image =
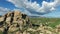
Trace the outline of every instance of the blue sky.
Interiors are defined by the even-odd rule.
[[[15,5],[10,2],[8,2],[5,0],[0,0],[0,7],[2,7],[12,9],[17,8],[14,6]]]
[[[7,13],[7,11],[12,10],[19,10],[24,13],[30,16],[38,16],[51,17],[60,17],[60,0],[31,0],[31,3],[30,0],[0,0],[0,15]],[[3,10],[4,8],[4,12]],[[24,4],[24,2],[25,2],[25,3]]]

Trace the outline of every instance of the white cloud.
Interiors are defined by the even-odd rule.
[[[11,10],[3,7],[0,7],[0,15],[2,15],[10,11]]]
[[[21,8],[21,7],[26,8],[24,9],[31,13],[34,12],[36,12],[34,14],[37,12],[42,14],[51,12],[51,11],[55,10],[56,7],[60,5],[60,0],[54,0],[54,2],[48,2],[44,1],[42,2],[42,6],[39,5],[36,1],[34,2],[30,2],[27,0],[8,0],[8,1],[13,3],[16,7]]]

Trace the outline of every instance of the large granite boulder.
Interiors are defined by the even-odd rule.
[[[5,34],[15,34],[19,33],[20,34],[21,31],[21,33],[25,30],[27,29],[24,29],[28,27],[24,27],[28,25],[29,27],[30,22],[29,24],[29,19],[27,15],[22,13],[18,11],[12,11],[14,12],[10,12],[1,17],[0,18],[0,31],[4,32],[2,33]]]

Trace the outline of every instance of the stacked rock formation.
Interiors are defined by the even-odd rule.
[[[29,24],[29,19],[27,15],[20,13],[22,12],[16,11],[12,11],[14,12],[10,12],[1,17],[0,18],[0,31],[4,32],[2,33],[5,34],[19,34],[23,33],[23,32],[26,28],[27,24],[29,27],[30,22]]]
[[[55,29],[52,28],[52,27],[44,25],[45,24],[40,23],[40,25],[34,24],[30,22],[29,17],[25,14],[22,13],[18,11],[12,11],[14,12],[10,12],[0,17],[0,34],[1,34],[2,31],[2,34],[60,34],[60,25],[57,25]]]

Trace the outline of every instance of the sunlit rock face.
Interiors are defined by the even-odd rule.
[[[13,12],[9,12],[4,15],[0,17],[0,32],[2,32],[3,34],[60,34],[60,25],[57,25],[56,28],[53,29],[52,27],[48,26],[47,24],[49,23],[45,23],[45,24],[43,24],[39,22],[40,24],[35,24],[35,22],[37,23],[39,23],[36,21],[34,22],[34,24],[32,22],[33,20],[30,20],[30,18],[27,15],[20,12],[20,11],[13,11]],[[35,19],[34,20],[35,20]]]
[[[27,15],[22,13],[19,11],[12,11],[14,12],[9,12],[3,16],[1,17],[0,18],[0,31],[4,32],[2,33],[5,34],[18,34],[23,33],[21,32],[25,30],[26,29],[23,29],[27,27],[24,27],[28,25],[29,27],[30,22],[29,24],[29,19]]]

